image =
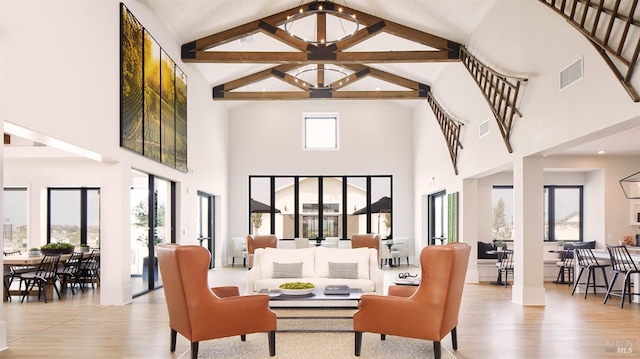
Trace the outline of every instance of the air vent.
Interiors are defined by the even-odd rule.
[[[488,134],[489,132],[489,120],[487,120],[479,124],[479,137],[481,138]]]
[[[560,88],[561,90],[573,83],[577,81],[583,77],[583,61],[581,57],[580,59],[575,62],[560,72]]]

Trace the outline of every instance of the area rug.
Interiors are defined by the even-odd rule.
[[[354,354],[354,332],[277,332],[276,337],[276,358],[292,359],[309,358],[357,358]],[[378,334],[364,333],[360,358],[384,359],[433,358],[433,342],[429,341],[389,336],[383,342]],[[198,358],[223,358],[228,359],[269,358],[267,333],[256,333],[247,335],[245,343],[241,341],[239,336],[201,342],[199,346]],[[278,319],[278,330],[322,330],[326,329],[337,330],[349,330],[353,328],[352,320],[336,319]],[[346,312],[342,311],[275,310],[279,317],[286,316],[308,315],[317,316],[332,316],[341,315]],[[442,359],[452,359],[456,358],[442,346]],[[189,349],[178,358],[185,359],[192,357]]]

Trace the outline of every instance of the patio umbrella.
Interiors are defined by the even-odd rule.
[[[268,205],[261,202],[257,201],[252,198],[250,200],[250,212],[253,213],[271,213],[272,207]],[[281,213],[281,211],[277,209],[275,209],[275,213]]]
[[[370,208],[372,213],[387,213],[391,212],[391,197],[384,196],[377,201],[371,204]],[[364,207],[354,212],[353,211],[353,215],[367,214],[367,207]]]

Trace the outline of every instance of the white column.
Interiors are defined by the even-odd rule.
[[[512,290],[512,301],[522,305],[545,305],[543,242],[543,199],[544,189],[542,157],[526,157],[514,160],[513,176],[514,194],[514,284]]]
[[[100,304],[105,305],[121,305],[126,304],[132,300],[131,278],[130,271],[131,252],[130,227],[130,200],[131,172],[129,167],[119,163],[105,166],[100,198],[101,206],[101,237],[100,241],[101,255],[101,291]]]
[[[459,223],[463,224],[460,229],[459,237],[459,241],[464,242],[472,246],[471,253],[468,265],[466,280],[467,283],[478,283],[479,278],[477,260],[478,224],[478,179],[463,179],[463,189],[459,200],[460,205],[459,212]]]

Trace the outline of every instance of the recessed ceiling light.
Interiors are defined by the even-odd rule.
[[[604,154],[607,152],[603,150],[600,150],[596,153],[599,154]]]

